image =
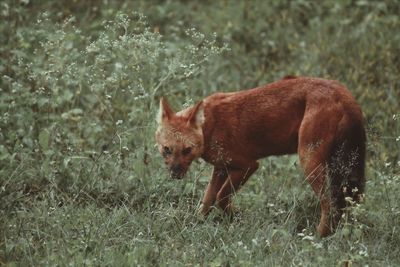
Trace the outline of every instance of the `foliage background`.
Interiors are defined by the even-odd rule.
[[[395,266],[400,264],[400,209],[399,205],[400,135],[400,17],[400,4],[396,1],[262,1],[143,1],[53,1],[5,0],[0,5],[0,265],[201,265],[219,266],[234,265],[380,265]],[[279,79],[288,74],[324,77],[341,81],[349,88],[363,108],[368,130],[367,203],[352,208],[352,214],[342,219],[342,226],[335,235],[323,240],[313,236],[319,213],[317,202],[304,178],[295,156],[273,157],[261,161],[263,166],[235,198],[240,211],[232,223],[227,221],[216,211],[205,221],[197,218],[196,211],[211,170],[204,162],[194,163],[186,181],[169,181],[154,145],[155,116],[159,96],[166,95],[178,110],[216,91],[232,91],[253,87]]]

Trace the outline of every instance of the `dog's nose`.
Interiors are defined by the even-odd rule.
[[[177,179],[181,179],[183,176],[183,169],[182,165],[178,164],[174,165],[172,165],[170,169],[170,173],[171,177]]]
[[[182,169],[182,166],[179,164],[174,164],[176,165],[172,165],[171,170],[171,172],[176,173],[181,173]]]

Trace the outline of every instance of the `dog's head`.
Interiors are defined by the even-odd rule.
[[[169,171],[172,178],[181,179],[186,173],[192,161],[202,155],[204,142],[203,135],[202,126],[204,122],[204,110],[202,102],[197,103],[195,106],[188,108],[177,113],[174,113],[165,98],[160,99],[160,105],[159,112],[157,117],[158,127],[156,131],[156,139],[159,150]]]

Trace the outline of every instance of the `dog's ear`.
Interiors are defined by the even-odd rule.
[[[168,120],[172,117],[174,113],[167,101],[166,98],[162,97],[160,100],[160,104],[158,113],[157,117],[157,121],[160,125],[163,121]]]
[[[192,125],[190,126],[195,126],[196,128],[200,128],[203,124],[205,120],[204,113],[204,108],[203,101],[201,101],[195,105],[192,110],[192,111],[189,116],[188,120],[188,124]]]

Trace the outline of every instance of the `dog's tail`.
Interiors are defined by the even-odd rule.
[[[329,174],[331,181],[331,189],[334,202],[338,208],[344,208],[349,204],[349,200],[358,203],[362,201],[364,197],[365,187],[365,168],[366,146],[366,135],[363,123],[356,120],[352,125],[348,125],[340,134],[340,137],[334,147],[335,147],[329,165]]]

